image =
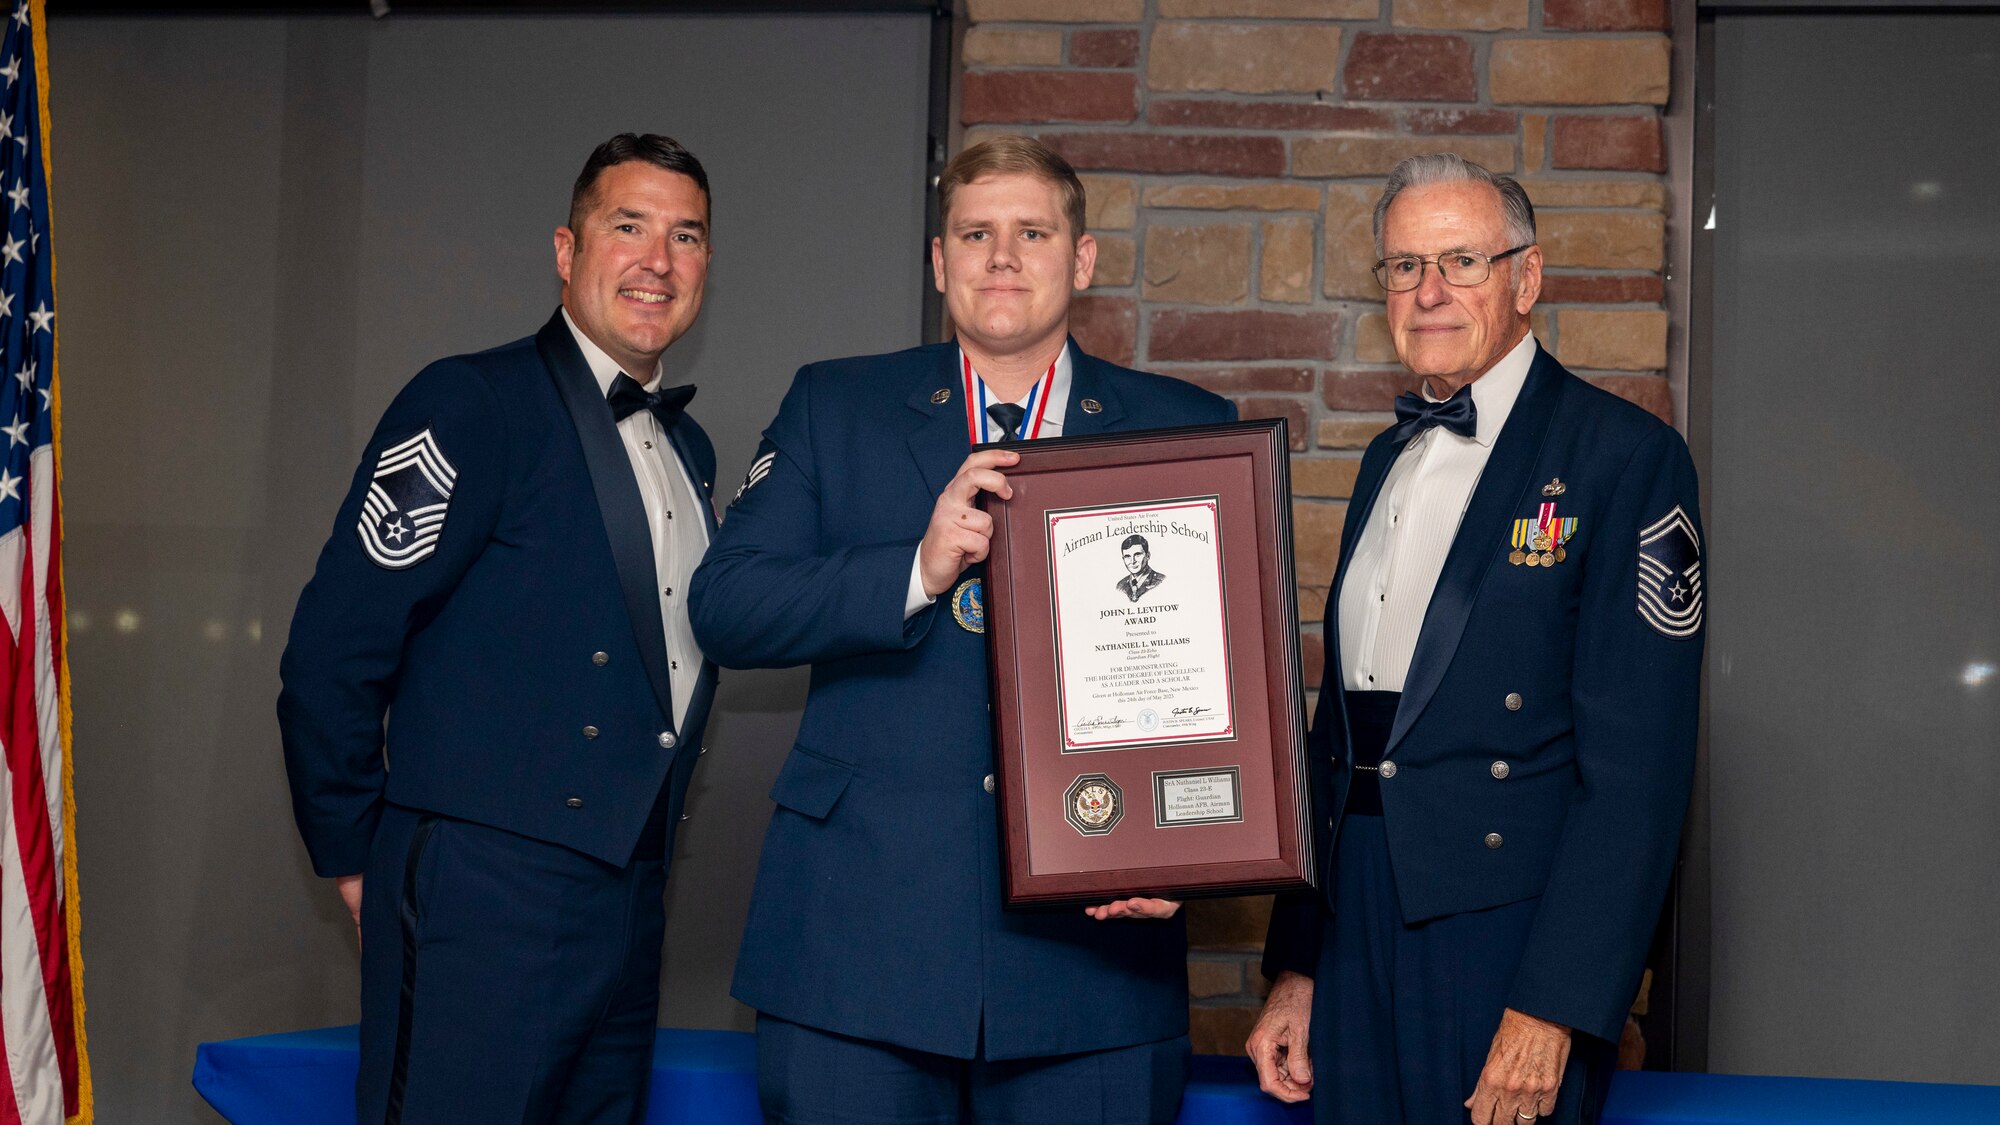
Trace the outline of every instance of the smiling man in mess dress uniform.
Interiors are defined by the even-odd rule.
[[[707,176],[690,152],[664,136],[619,134],[592,152],[573,189],[569,219],[553,236],[562,305],[532,338],[428,365],[398,395],[381,420],[292,621],[278,710],[297,823],[317,874],[332,878],[363,936],[358,1120],[364,1123],[637,1122],[644,1113],[657,1017],[667,863],[715,687],[715,669],[696,649],[685,606],[687,580],[710,539],[714,453],[701,428],[681,412],[694,388],[664,386],[663,355],[698,316],[711,254]]]

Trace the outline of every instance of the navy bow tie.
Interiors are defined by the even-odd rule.
[[[696,388],[691,385],[676,386],[652,392],[646,391],[641,384],[621,372],[614,379],[607,396],[615,421],[620,421],[641,410],[649,410],[655,415],[663,429],[670,430],[680,418],[686,406],[695,394]]]
[[[1425,399],[1415,392],[1404,392],[1396,398],[1394,405],[1398,423],[1390,432],[1394,443],[1407,442],[1433,426],[1441,426],[1461,436],[1472,438],[1476,431],[1476,407],[1467,384],[1445,400],[1436,403]]]

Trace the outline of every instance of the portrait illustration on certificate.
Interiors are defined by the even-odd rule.
[[[1194,496],[1114,506],[1047,510],[1050,580],[1062,746],[1065,753],[1233,739],[1235,728],[1216,496]]]

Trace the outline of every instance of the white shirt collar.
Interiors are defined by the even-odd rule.
[[[608,395],[613,382],[618,374],[626,374],[618,363],[581,331],[565,307],[562,311],[563,318],[599,385],[600,392]],[[658,388],[662,378],[663,360],[656,363],[650,379],[644,381],[643,386],[648,392]]]
[[[1044,416],[1044,427],[1054,426],[1059,429],[1063,426],[1072,383],[1073,358],[1070,344],[1066,341],[1055,362],[1055,372],[1050,384],[1048,406]],[[1031,389],[1016,400],[1016,404],[1024,406]],[[966,357],[962,345],[959,349],[962,364]],[[975,375],[979,374],[976,365],[973,369]]]
[[[1483,375],[1468,385],[1476,412],[1476,430],[1471,440],[1490,448],[1498,437],[1518,398],[1539,347],[1531,331]],[[1426,400],[1435,401],[1426,386],[1421,393]]]

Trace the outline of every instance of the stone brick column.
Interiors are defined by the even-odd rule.
[[[1416,385],[1395,363],[1372,267],[1371,207],[1386,173],[1403,156],[1448,149],[1522,180],[1535,204],[1548,269],[1535,331],[1571,369],[1671,421],[1663,283],[1666,186],[1661,114],[1669,88],[1668,0],[963,0],[971,23],[963,39],[961,112],[966,144],[997,132],[1030,132],[1050,142],[1084,173],[1100,255],[1096,285],[1079,303],[1075,332],[1087,349],[1118,361],[1188,379],[1236,399],[1245,417],[1284,416],[1291,424],[1299,594],[1308,687],[1317,686],[1322,664],[1321,619],[1360,448],[1390,421],[1393,395]],[[1255,966],[1269,900],[1236,898],[1190,905],[1195,1049],[1237,1054],[1264,991]]]

